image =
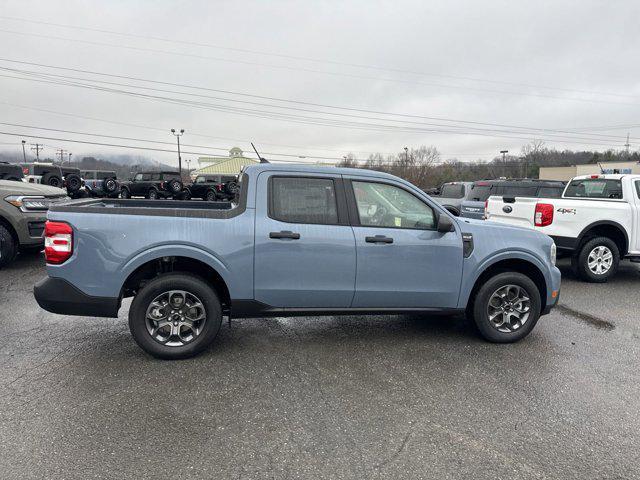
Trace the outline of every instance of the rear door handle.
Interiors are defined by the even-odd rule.
[[[367,236],[364,240],[368,243],[382,243],[389,244],[393,243],[393,238],[384,236],[385,235],[378,235],[374,236]]]
[[[279,232],[270,232],[269,234],[269,238],[276,239],[293,239],[295,240],[300,239],[300,234],[295,232],[289,231],[281,231]]]

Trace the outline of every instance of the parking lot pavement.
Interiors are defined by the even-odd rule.
[[[56,316],[40,310],[31,293],[33,284],[45,273],[41,257],[24,257],[0,272],[0,324],[2,328],[0,390],[0,478],[429,478],[580,478],[640,478],[640,327],[638,290],[640,267],[629,264],[607,285],[577,283],[563,262],[562,307],[542,319],[529,338],[513,346],[483,343],[462,319],[391,316],[236,320],[223,326],[215,346],[198,358],[176,362],[157,361],[145,355],[131,340],[126,322],[126,305],[118,320]]]

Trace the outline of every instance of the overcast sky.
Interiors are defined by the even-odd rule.
[[[504,148],[516,154],[528,139],[542,138],[549,147],[580,149],[622,148],[629,131],[633,150],[640,140],[640,126],[639,2],[581,1],[570,2],[454,1],[379,2],[371,1],[302,2],[130,1],[3,1],[0,13],[1,67],[15,70],[0,70],[1,122],[25,126],[0,125],[1,132],[171,149],[168,145],[33,129],[28,126],[157,141],[173,142],[169,128],[185,128],[182,142],[202,147],[184,147],[188,151],[216,154],[236,145],[247,151],[250,140],[274,158],[280,154],[340,158],[351,151],[364,160],[369,152],[393,153],[407,146],[434,145],[446,158],[489,159]],[[42,140],[51,156],[57,147],[72,151],[75,158],[92,153],[132,153],[124,148],[88,146],[59,140]],[[12,63],[6,59],[199,87],[195,89]],[[19,137],[0,136],[3,149],[21,153]],[[33,77],[33,72],[62,75],[85,87],[60,85],[61,77]],[[175,154],[140,151],[145,155],[168,162]],[[118,92],[95,90],[95,79],[128,86],[100,84]],[[150,99],[132,96],[131,92],[163,98]],[[47,80],[42,83],[7,76]],[[182,155],[195,160],[196,153]]]

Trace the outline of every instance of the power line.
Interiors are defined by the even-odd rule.
[[[364,130],[388,132],[423,133],[442,133],[483,136],[499,138],[509,138],[530,141],[532,137],[522,137],[498,134],[494,132],[507,133],[528,134],[529,132],[516,132],[492,129],[485,129],[475,128],[462,131],[460,126],[450,125],[445,126],[456,130],[452,130],[371,123],[337,120],[252,109],[237,108],[224,105],[190,101],[177,98],[161,96],[84,84],[71,81],[66,81],[19,77],[0,75],[0,77],[11,78],[58,85],[71,86],[112,93],[180,105],[259,118],[282,120],[299,124],[328,126]],[[597,145],[610,147],[619,146],[619,142],[614,144],[610,143],[599,143],[590,138],[579,137],[546,133],[546,137],[536,133],[533,138],[562,143]],[[420,125],[431,125],[425,122],[404,122]],[[596,140],[609,140],[608,138]]]
[[[0,16],[1,19],[51,26],[76,30],[87,31],[140,39],[158,41],[177,44],[211,48],[236,52],[275,57],[293,60],[299,60],[317,63],[323,63],[342,67],[346,66],[350,67],[424,76],[429,76],[441,78],[515,86],[530,88],[537,88],[575,93],[623,97],[637,99],[637,96],[616,93],[574,89],[559,87],[512,82],[501,80],[441,74],[436,74],[428,72],[421,72],[402,69],[355,63],[278,53],[232,47],[207,43],[136,34],[76,25],[62,24],[8,16]]]
[[[441,121],[445,122],[506,128],[511,128],[534,131],[547,134],[559,133],[575,135],[576,131],[532,127],[446,118],[406,114],[324,104],[298,101],[286,99],[215,89],[204,87],[153,80],[130,76],[109,74],[107,73],[28,62],[0,58],[0,61],[68,71],[81,72],[87,74],[139,81],[221,93],[269,100],[273,101],[353,112],[399,117]],[[383,120],[372,117],[314,110],[233,99],[168,90],[114,82],[61,75],[45,72],[41,72],[0,67],[2,69],[40,77],[53,77],[101,83],[111,85],[177,94],[274,108],[283,109],[335,116],[346,116],[374,120]],[[592,133],[581,133],[587,136],[601,137],[606,140],[615,138],[623,140],[623,136],[608,135]],[[385,119],[386,121],[423,124],[425,122],[413,122],[390,119]],[[433,126],[440,126],[461,128],[457,125],[427,124]],[[510,131],[505,133],[526,133]]]
[[[448,84],[428,83],[409,80],[404,78],[400,79],[384,78],[341,72],[332,72],[299,67],[295,67],[260,63],[195,54],[186,52],[176,52],[142,47],[138,47],[62,37],[57,36],[0,29],[0,32],[24,36],[43,38],[90,45],[125,49],[144,52],[217,61],[253,66],[260,66],[269,68],[320,74],[334,76],[380,81],[419,85],[449,89],[456,89],[516,96],[526,96],[551,99],[592,103],[602,103],[629,106],[636,106],[640,104],[635,104],[594,99],[567,97],[561,97],[550,95],[489,89],[485,88],[471,87]]]

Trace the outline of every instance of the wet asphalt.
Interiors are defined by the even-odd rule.
[[[640,479],[640,266],[625,263],[616,278],[603,286],[576,282],[564,261],[561,307],[542,319],[529,337],[514,346],[483,343],[462,318],[411,316],[341,317],[233,320],[230,327],[225,322],[215,344],[203,356],[179,362],[158,361],[144,354],[130,338],[126,321],[128,302],[121,310],[119,320],[57,316],[40,310],[32,296],[32,285],[45,274],[41,256],[24,256],[0,273],[0,359],[0,479],[61,478],[221,478],[228,479],[339,478],[608,479]]]

